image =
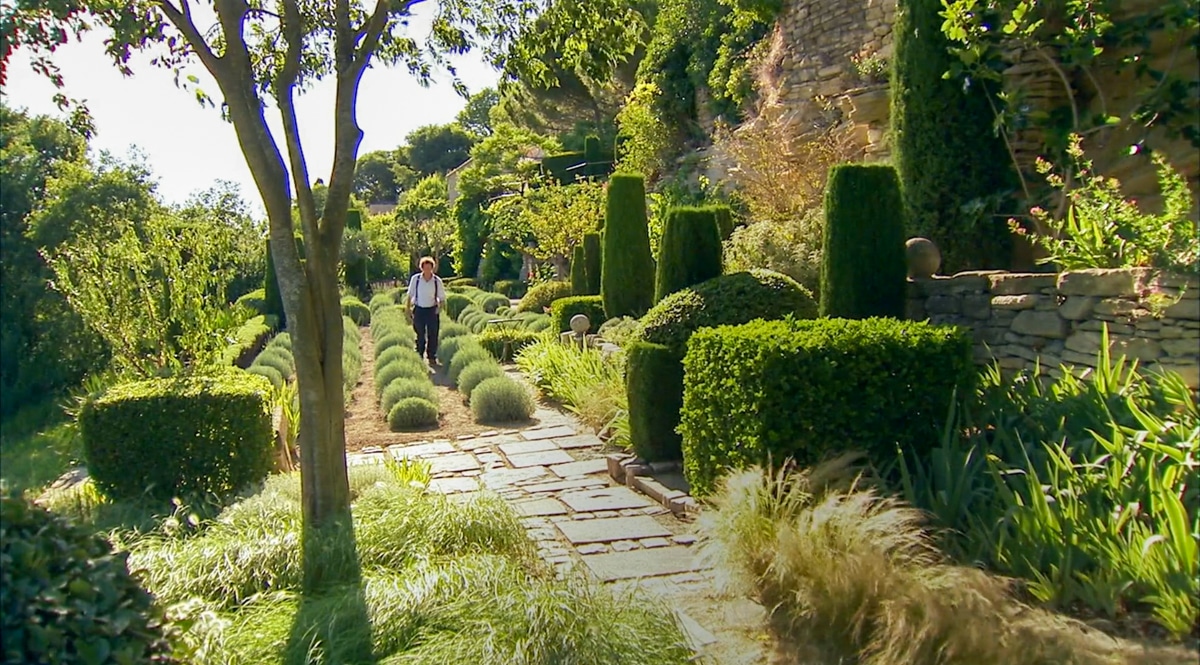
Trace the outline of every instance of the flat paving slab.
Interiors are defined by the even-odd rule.
[[[608,468],[606,459],[602,458],[580,461],[570,463],[551,466],[550,469],[553,473],[561,477],[565,478],[573,476],[586,475],[596,473],[606,473]]]
[[[646,549],[580,556],[590,571],[600,580],[605,582],[618,580],[660,576],[695,571],[703,567],[697,559],[695,550],[684,547],[675,546],[663,548]]]
[[[473,492],[479,490],[479,483],[475,478],[467,477],[450,477],[431,480],[429,486],[430,491],[446,494],[454,494],[466,492]]]
[[[672,534],[652,518],[647,516],[565,521],[557,523],[557,527],[572,544],[582,544],[668,536]]]
[[[523,485],[521,488],[530,493],[555,492],[574,489],[603,487],[608,484],[605,478],[585,478],[585,479],[557,481]]]
[[[485,472],[480,478],[487,487],[495,489],[506,488],[519,481],[530,480],[548,475],[548,470],[543,467],[531,467],[519,469],[499,469]]]
[[[393,446],[388,449],[391,454],[397,459],[408,458],[427,457],[435,455],[450,454],[458,452],[448,441],[433,442],[406,446]]]
[[[535,466],[546,466],[567,463],[574,461],[574,458],[564,451],[555,449],[545,451],[522,454],[508,455],[508,460],[511,465],[516,468],[521,468]]]
[[[430,459],[431,469],[431,473],[447,473],[478,469],[479,464],[473,455],[466,453],[457,453],[438,456]]]
[[[552,498],[544,498],[530,501],[517,502],[512,504],[514,509],[523,516],[545,516],[562,515],[567,514],[568,510],[562,503]]]
[[[558,447],[552,440],[546,439],[541,440],[504,443],[498,446],[505,455],[511,455],[524,454],[558,449]]]
[[[604,444],[598,437],[592,434],[581,434],[562,438],[555,438],[554,441],[560,448],[567,449],[571,449],[589,447],[599,447]]]
[[[564,493],[559,497],[573,510],[579,512],[614,511],[629,508],[641,508],[656,505],[640,495],[625,487],[610,487],[608,488]]]
[[[526,441],[531,441],[547,439],[568,437],[576,434],[574,428],[566,425],[553,426],[540,429],[523,431],[521,435]]]

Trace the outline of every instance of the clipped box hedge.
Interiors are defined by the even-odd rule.
[[[645,342],[635,341],[627,344],[626,383],[628,406],[630,442],[639,457],[649,461],[678,460],[681,455],[681,438],[677,432],[683,392],[683,369],[679,354],[666,346]]]
[[[550,316],[553,328],[558,332],[566,332],[571,330],[570,325],[571,318],[578,314],[583,314],[587,316],[590,323],[588,333],[595,333],[606,320],[602,296],[585,296],[568,297],[557,300],[551,304]]]
[[[780,463],[789,458],[805,466],[827,455],[851,449],[865,451],[873,461],[894,460],[897,447],[920,452],[935,446],[955,389],[970,390],[977,372],[971,361],[971,338],[963,329],[890,319],[837,319],[762,321],[697,331],[690,339],[684,360],[685,376],[681,426],[685,474],[694,492],[701,496],[715,490],[715,480],[727,470],[757,464]]]
[[[228,494],[247,484],[263,479],[272,470],[274,438],[270,413],[271,386],[266,379],[237,369],[215,375],[139,381],[115,386],[84,406],[78,419],[89,473],[103,493],[112,498],[133,498],[145,495],[161,498],[194,493]]]

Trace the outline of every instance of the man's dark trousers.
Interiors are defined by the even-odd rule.
[[[416,334],[416,350],[419,355],[423,355],[431,362],[435,360],[438,346],[438,337],[440,324],[437,307],[414,307],[413,316],[413,323]]]

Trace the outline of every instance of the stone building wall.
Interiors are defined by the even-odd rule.
[[[1200,390],[1200,277],[1167,274],[1147,269],[1120,269],[1112,270],[1090,270],[1052,274],[976,271],[909,281],[907,318],[968,327],[974,332],[976,362],[996,362],[1005,370],[1032,369],[1035,362],[1054,371],[1063,363],[1082,369],[1095,366],[1104,327],[1108,327],[1111,353],[1138,359],[1140,367],[1160,367],[1180,373],[1191,388]]]

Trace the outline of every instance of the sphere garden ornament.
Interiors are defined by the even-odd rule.
[[[913,237],[906,242],[906,252],[908,275],[909,279],[926,279],[935,274],[940,267],[941,261],[940,252],[935,243],[928,239],[921,237]]]
[[[572,331],[578,336],[584,335],[590,326],[590,320],[585,314],[576,314],[570,319],[569,324]]]

